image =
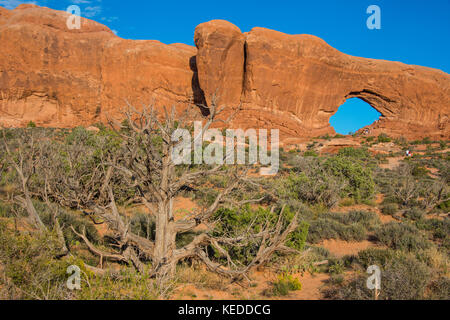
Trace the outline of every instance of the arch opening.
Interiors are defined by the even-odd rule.
[[[334,129],[337,133],[346,135],[352,133],[354,133],[363,128],[374,123],[375,121],[380,119],[381,113],[374,108],[366,102],[358,98],[349,98],[344,104],[340,106],[335,114],[329,120],[330,124]]]

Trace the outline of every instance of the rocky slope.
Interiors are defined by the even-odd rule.
[[[340,52],[316,37],[308,35],[289,35],[262,28],[256,28],[245,34],[229,22],[216,20],[201,24],[195,29],[195,41],[197,48],[181,44],[166,45],[156,41],[133,41],[119,38],[103,25],[83,18],[81,30],[69,30],[66,26],[67,13],[30,5],[22,5],[14,10],[0,9],[0,124],[11,126],[23,126],[31,120],[39,125],[62,127],[90,124],[119,116],[126,100],[137,106],[154,101],[158,104],[186,106],[190,103],[210,103],[214,92],[220,97],[220,102],[229,106],[242,105],[242,110],[233,125],[241,127],[281,128],[282,137],[309,137],[333,132],[328,120],[348,98],[358,97],[369,103],[382,114],[381,120],[372,125],[373,131],[409,137],[450,137],[450,75],[439,70],[393,62],[353,57]]]

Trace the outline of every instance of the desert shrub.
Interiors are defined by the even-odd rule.
[[[438,209],[439,209],[446,212],[450,212],[450,200],[449,200],[441,202],[438,206],[437,205]]]
[[[359,224],[369,231],[371,231],[381,224],[380,220],[376,213],[367,211],[351,211],[347,213],[339,213],[335,212],[322,215],[321,217],[335,220],[343,224],[348,225],[355,224]]]
[[[300,217],[305,220],[310,220],[314,217],[314,213],[310,206],[309,206],[302,201],[298,199],[294,198],[290,198],[286,199],[281,199],[280,201],[280,205],[286,205],[289,209],[290,211],[294,212],[298,212],[300,213]]]
[[[367,148],[358,148],[350,147],[346,147],[341,149],[340,149],[338,153],[338,156],[345,157],[349,157],[359,159],[366,159],[370,157],[370,155]]]
[[[349,280],[345,281],[342,277],[337,281],[333,277],[329,283],[322,291],[324,298],[334,300],[369,300],[373,299],[373,294],[367,287],[366,282],[367,276],[359,276]]]
[[[384,214],[393,216],[394,215],[398,212],[398,204],[394,203],[387,203],[381,208],[381,212]]]
[[[357,258],[358,263],[362,265],[365,270],[368,266],[373,265],[377,265],[383,267],[387,265],[396,255],[395,251],[391,249],[373,248],[369,248],[359,252]]]
[[[87,206],[100,198],[104,201],[99,204],[107,205],[109,200],[105,193],[100,191],[104,181],[103,176],[106,171],[106,167],[103,163],[114,155],[120,146],[121,142],[120,137],[110,130],[101,130],[97,135],[80,126],[70,131],[62,131],[58,133],[47,133],[37,128],[31,129],[27,134],[8,141],[12,150],[15,145],[22,145],[22,153],[27,154],[31,147],[28,141],[38,141],[38,146],[33,147],[41,150],[38,161],[29,182],[29,189],[35,195],[41,198],[47,197],[52,201],[68,208],[75,209]],[[113,170],[110,182],[118,204],[122,204],[126,200],[133,196],[134,191],[123,183],[119,183],[122,174],[117,170]],[[45,187],[50,184],[51,188]]]
[[[9,230],[5,223],[0,223],[0,257],[3,267],[0,273],[4,273],[0,278],[0,287],[3,291],[3,295],[10,299],[69,299],[72,295],[66,287],[66,281],[67,279],[66,270],[69,265],[68,262],[55,259],[55,256],[61,251],[55,234],[51,233],[45,233],[35,236],[28,234],[22,234]]]
[[[431,137],[424,137],[422,141],[422,144],[430,144],[434,142],[429,138]]]
[[[425,298],[427,286],[430,281],[430,271],[428,267],[411,256],[404,256],[398,256],[388,261],[381,271],[381,288],[379,298],[381,300],[412,300]],[[360,275],[353,278],[340,284],[333,283],[328,287],[323,290],[325,297],[330,299],[347,300],[369,300],[374,299],[374,293],[366,287],[367,275]]]
[[[306,157],[318,157],[318,153],[316,151],[312,150],[308,150],[304,152],[303,156]]]
[[[393,170],[387,172],[383,175],[378,175],[378,182],[384,194],[389,195],[390,201],[406,206],[410,205],[416,202],[423,187],[418,179],[412,175],[412,166],[408,164],[404,164]]]
[[[401,257],[392,261],[386,266],[382,272],[382,282],[381,299],[385,298],[393,300],[404,300],[423,299],[427,285],[430,280],[430,270],[425,264],[418,261],[415,258],[407,256],[409,257]]]
[[[424,249],[429,248],[430,244],[427,239],[425,239],[417,228],[409,224],[405,223],[390,222],[377,230],[375,235],[380,242],[385,245],[391,248],[396,249],[408,251],[416,251],[420,249]]]
[[[427,177],[429,172],[426,168],[419,165],[414,165],[412,169],[411,174],[416,177]]]
[[[381,133],[377,138],[377,142],[380,143],[384,143],[391,142],[391,138],[386,134],[385,133]]]
[[[27,128],[36,128],[36,124],[32,121],[31,121],[27,124]]]
[[[178,283],[187,284],[193,284],[199,288],[206,289],[221,290],[229,284],[228,279],[218,274],[203,268],[199,268],[190,261],[185,262],[177,266],[176,278]]]
[[[93,243],[98,243],[100,240],[100,235],[92,222],[87,217],[83,217],[79,214],[65,209],[55,204],[50,204],[50,207],[46,204],[40,201],[34,200],[33,203],[44,224],[50,229],[54,229],[54,216],[56,215],[63,232],[66,243],[69,246],[81,239],[70,229],[71,225],[77,232],[81,233],[85,231],[87,238]]]
[[[425,215],[425,214],[421,209],[417,208],[410,208],[404,212],[404,216],[409,219],[414,220],[414,221],[422,219]]]
[[[341,194],[341,196],[347,196],[352,197],[359,201],[363,199],[369,199],[373,197],[375,189],[375,185],[372,177],[372,173],[371,169],[362,166],[362,164],[351,158],[339,156],[329,158],[323,163],[324,169],[335,177],[342,179],[347,182],[347,186],[344,189],[345,194]]]
[[[338,275],[343,273],[345,269],[344,263],[342,260],[330,259],[329,260],[327,267],[327,272],[332,275]]]
[[[270,226],[275,226],[279,218],[279,212],[273,211],[269,209],[260,207],[256,209],[252,209],[248,204],[239,210],[234,210],[226,208],[221,208],[215,213],[215,217],[218,221],[213,232],[213,236],[219,236],[234,237],[246,235],[250,232],[256,233],[261,232],[266,223]],[[244,264],[249,263],[256,253],[259,247],[259,243],[258,239],[249,239],[246,243],[242,243],[240,246],[230,245],[224,245],[224,247],[229,253],[232,258]],[[285,244],[289,247],[299,251],[303,250],[308,232],[309,226],[306,222],[300,220],[298,228],[288,236]],[[285,227],[291,222],[295,214],[286,207],[283,212],[284,223]],[[210,246],[210,253],[216,255],[216,258],[221,258],[221,255],[214,247]]]
[[[355,205],[356,202],[355,201],[353,198],[346,198],[342,200],[339,204],[339,205],[344,207],[349,206]]]
[[[150,278],[150,272],[139,273],[132,267],[125,268],[121,268],[118,273],[110,273],[100,276],[96,276],[92,275],[89,280],[89,285],[82,285],[81,291],[77,292],[77,299],[82,300],[155,300],[159,298],[167,298],[174,289],[175,283],[173,282],[167,283],[164,288],[157,286],[156,281]]]
[[[363,162],[351,157],[342,155],[325,158],[310,158],[296,157],[289,162],[294,172],[285,183],[286,196],[295,197],[301,200],[315,204],[321,203],[328,207],[331,207],[338,203],[340,197],[346,197],[353,198],[358,201],[372,198],[374,194],[374,189],[375,185],[372,176],[372,172],[371,168],[363,164]]]
[[[10,217],[14,216],[12,210],[11,205],[5,203],[1,201],[0,202],[0,217]]]
[[[353,240],[358,241],[364,240],[367,236],[367,232],[365,228],[359,224],[346,225],[335,220],[329,219],[320,218],[316,220],[310,222],[309,232],[307,239],[309,243],[318,243],[322,240],[329,239],[341,239],[347,241]]]
[[[408,142],[407,142],[406,138],[402,136],[403,137],[401,137],[394,139],[394,143],[400,146],[407,147]]]
[[[433,233],[433,237],[436,239],[444,239],[450,236],[450,219],[448,218],[443,219],[445,220],[441,220],[433,218],[434,219],[423,219],[416,222],[416,226],[420,229],[423,230],[430,231]]]
[[[450,279],[447,277],[441,277],[437,279],[432,281],[428,286],[427,290],[426,295],[427,298],[433,300],[450,300]]]
[[[273,286],[270,291],[265,291],[265,294],[269,296],[284,296],[288,295],[290,291],[297,291],[302,289],[302,285],[299,280],[299,279],[287,273],[281,273],[283,274],[279,275],[277,279],[272,285]]]
[[[287,190],[286,193],[302,201],[313,204],[322,204],[329,208],[338,203],[340,197],[339,196],[344,187],[344,182],[322,171],[318,171],[316,177],[303,172],[299,174],[291,174],[285,182],[285,186]]]

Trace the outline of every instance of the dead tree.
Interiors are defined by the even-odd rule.
[[[39,155],[43,150],[43,145],[36,142],[33,132],[25,130],[22,131],[23,136],[21,137],[19,145],[15,145],[16,150],[11,150],[7,140],[4,128],[2,131],[4,152],[5,151],[6,162],[15,170],[18,177],[22,195],[15,196],[15,200],[27,211],[29,222],[35,227],[42,231],[46,231],[46,228],[42,221],[33,204],[31,194],[29,190],[29,182],[34,173],[39,161],[43,159]]]
[[[98,162],[78,165],[71,165],[86,155],[86,151],[74,141],[69,151],[64,143],[48,144],[45,150],[36,148],[32,139],[30,151],[25,158],[19,148],[17,162],[8,148],[9,159],[21,178],[26,203],[31,203],[31,197],[27,186],[34,169],[39,164],[40,184],[35,191],[42,199],[70,207],[88,210],[102,216],[110,230],[113,243],[110,250],[101,250],[91,243],[84,232],[72,229],[85,243],[91,252],[100,257],[100,267],[107,260],[133,265],[139,272],[146,272],[145,261],[151,261],[150,274],[160,280],[173,276],[178,261],[188,259],[198,259],[212,271],[233,277],[243,276],[253,267],[263,264],[277,251],[293,251],[285,245],[287,237],[298,228],[298,212],[291,221],[286,221],[282,209],[276,224],[266,221],[256,233],[250,228],[243,234],[217,237],[212,234],[219,218],[215,216],[218,209],[224,205],[235,206],[259,201],[263,198],[234,201],[232,195],[242,193],[246,185],[254,185],[247,175],[248,170],[245,166],[209,165],[176,165],[172,158],[174,147],[180,142],[172,137],[178,128],[190,128],[193,121],[192,113],[177,114],[175,107],[160,114],[152,107],[144,107],[141,112],[130,106],[124,123],[110,123],[121,140],[120,147],[110,152],[102,152]],[[226,182],[210,204],[181,218],[175,217],[173,203],[175,198],[186,188],[193,188],[210,175],[222,176]],[[131,231],[130,222],[125,216],[120,214],[115,192],[118,187],[134,190],[134,200],[146,206],[155,222],[155,239],[138,236]],[[226,248],[232,246],[243,246],[250,242],[258,244],[258,249],[247,266],[235,263]],[[209,115],[203,119],[202,131],[192,142],[203,138],[204,134],[215,122],[228,122],[217,117],[224,108],[218,108],[214,101],[209,108]],[[196,235],[191,242],[180,248],[176,244],[177,235],[194,231]],[[208,254],[208,247],[214,247],[222,259],[217,261]],[[33,207],[29,206],[32,217],[39,217]],[[30,156],[35,152],[41,156]],[[59,157],[63,152],[65,159]]]
[[[2,132],[3,163],[0,172],[0,178],[2,172],[8,167],[13,168],[17,175],[20,194],[12,197],[14,203],[19,205],[27,212],[27,219],[33,227],[42,232],[47,232],[48,228],[43,223],[32,201],[33,194],[30,190],[30,181],[37,176],[36,172],[43,168],[49,159],[49,156],[52,152],[50,139],[44,135],[40,135],[35,133],[34,129],[21,129],[15,130],[16,137],[7,140],[5,128]],[[61,249],[57,256],[59,258],[67,255],[69,251],[66,245],[62,229],[59,223],[58,216],[58,209],[51,205],[47,198],[45,198],[48,208],[53,211],[53,225]]]
[[[165,108],[163,115],[159,117],[155,108],[151,107],[138,111],[129,105],[129,111],[125,113],[126,121],[117,132],[122,136],[123,143],[119,153],[105,165],[109,168],[123,175],[123,182],[135,190],[140,202],[146,206],[155,220],[155,239],[149,239],[141,237],[131,232],[129,222],[121,215],[117,206],[111,185],[106,176],[104,183],[108,191],[110,204],[106,206],[95,205],[93,209],[103,217],[114,234],[117,250],[113,252],[104,252],[96,248],[83,233],[77,233],[84,241],[91,251],[106,260],[126,262],[133,265],[141,272],[145,269],[141,261],[146,260],[151,261],[151,275],[160,279],[172,276],[179,261],[186,259],[199,259],[211,270],[220,274],[235,277],[243,276],[252,268],[260,265],[269,260],[275,251],[294,251],[285,245],[286,240],[290,233],[298,228],[298,214],[287,224],[281,209],[278,221],[275,225],[266,222],[258,233],[250,232],[234,237],[213,237],[212,232],[217,222],[214,217],[215,212],[228,201],[231,193],[238,192],[249,181],[246,168],[240,167],[235,168],[220,164],[213,166],[176,166],[172,158],[172,151],[179,141],[172,138],[176,129],[189,127],[193,122],[188,113],[180,116],[174,107],[169,111]],[[227,185],[220,190],[211,204],[180,219],[174,216],[173,200],[186,187],[192,188],[201,178],[212,174],[226,177]],[[250,241],[258,243],[259,248],[250,263],[244,266],[235,263],[225,248],[227,246],[242,246]],[[215,123],[219,121],[218,115],[221,111],[214,102],[209,108],[209,115],[204,119],[201,134],[193,139],[203,138],[206,131]],[[198,233],[190,243],[178,249],[176,245],[177,235],[196,230],[201,224],[204,228]],[[208,246],[213,246],[227,263],[218,262],[211,259],[207,251]],[[262,199],[253,199],[244,202],[255,202]],[[119,125],[117,121],[113,126],[117,128]]]

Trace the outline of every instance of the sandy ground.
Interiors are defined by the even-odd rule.
[[[401,163],[401,161],[405,158],[403,157],[393,157],[391,158],[387,158],[388,162],[387,164],[380,164],[379,166],[380,168],[389,169],[393,170],[394,169],[398,167]]]
[[[320,243],[319,246],[326,248],[329,252],[338,258],[340,258],[346,255],[356,255],[360,251],[377,246],[373,242],[366,240],[359,242],[350,242],[341,240],[333,239],[328,239],[330,240],[325,240]]]
[[[203,288],[199,288],[192,284],[187,284],[177,288],[172,298],[175,299],[201,300],[205,299],[220,300],[228,300],[241,299],[245,300],[252,299],[266,299],[289,300],[317,300],[322,299],[321,288],[329,277],[327,274],[311,274],[307,272],[303,274],[294,274],[293,276],[298,278],[302,285],[302,289],[297,291],[292,291],[286,296],[281,297],[275,296],[265,296],[263,292],[271,287],[271,282],[276,280],[276,274],[266,269],[260,271],[255,271],[250,274],[251,285],[228,284],[222,288],[213,289]]]

